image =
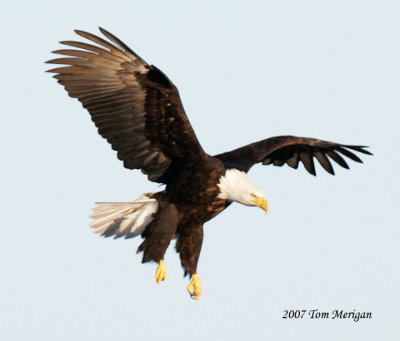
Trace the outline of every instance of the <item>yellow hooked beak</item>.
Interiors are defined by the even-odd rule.
[[[251,199],[250,200],[254,205],[259,207],[265,211],[266,212],[268,212],[269,206],[268,202],[265,197],[258,197],[254,195],[251,195]]]

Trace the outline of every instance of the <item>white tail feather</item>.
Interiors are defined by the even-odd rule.
[[[125,236],[125,238],[132,238],[142,233],[147,225],[154,219],[153,214],[157,212],[158,208],[158,201],[145,195],[141,199],[131,202],[99,202],[95,204],[98,206],[93,209],[94,213],[90,217],[94,219],[90,226],[95,229],[94,233],[100,233],[106,237],[115,235],[115,238]]]

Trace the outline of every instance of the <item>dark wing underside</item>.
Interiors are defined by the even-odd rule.
[[[317,139],[291,136],[277,136],[253,143],[235,150],[214,156],[230,166],[238,168],[246,172],[255,164],[262,162],[263,165],[273,164],[275,166],[280,166],[287,164],[291,167],[297,169],[300,161],[302,162],[306,170],[312,175],[316,175],[313,157],[315,157],[324,169],[333,176],[334,172],[331,162],[332,160],[344,168],[348,169],[349,167],[343,157],[346,157],[356,162],[362,163],[361,159],[351,151],[356,151],[365,154],[373,155],[369,151],[365,150],[366,146],[345,145]]]
[[[124,162],[124,166],[129,169],[141,169],[153,182],[168,183],[169,179],[184,169],[193,167],[206,156],[185,114],[178,91],[171,81],[157,68],[148,64],[117,38],[100,27],[101,31],[112,43],[91,34],[81,31],[74,31],[79,35],[97,44],[97,45],[71,41],[60,42],[75,48],[53,51],[65,57],[47,61],[52,64],[62,64],[67,66],[56,68],[48,71],[56,73],[55,77],[65,88],[71,97],[76,97],[89,112],[101,136],[105,138],[118,153],[118,158]]]

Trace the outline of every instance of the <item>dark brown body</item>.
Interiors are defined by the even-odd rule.
[[[175,237],[177,238],[176,249],[180,253],[181,262],[186,274],[195,274],[203,238],[203,224],[224,210],[230,203],[217,197],[220,191],[218,184],[220,177],[226,173],[226,166],[219,160],[210,156],[202,166],[203,168],[200,172],[183,174],[169,183],[165,190],[154,195],[159,203],[159,208],[153,220],[141,235],[145,239],[138,249],[138,252],[143,251],[143,262],[153,261],[158,262],[162,260],[171,240]]]

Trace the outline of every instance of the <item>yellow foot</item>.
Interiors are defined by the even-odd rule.
[[[164,261],[162,260],[160,260],[158,267],[156,271],[156,276],[155,276],[157,283],[159,283],[167,278],[167,268]]]
[[[196,300],[200,299],[200,297],[202,293],[202,288],[201,281],[198,275],[196,274],[194,274],[190,277],[192,277],[192,281],[191,282],[187,288],[192,299],[196,299]]]

